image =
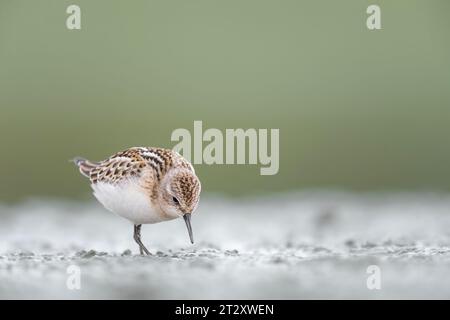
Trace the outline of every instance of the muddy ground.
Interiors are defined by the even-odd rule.
[[[154,255],[141,257],[132,238],[132,224],[108,212],[95,202],[82,203],[34,199],[15,205],[0,205],[0,298],[123,299],[239,299],[387,298],[450,298],[450,194],[359,194],[328,192],[304,192],[263,198],[231,199],[215,196],[205,196],[192,221],[196,243],[190,244],[184,223],[181,219],[159,224],[143,226],[143,241]],[[368,289],[368,266],[376,266],[380,273],[380,289]],[[79,283],[75,278],[79,271]]]

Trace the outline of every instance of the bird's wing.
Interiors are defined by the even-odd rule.
[[[106,160],[103,161],[98,165],[90,170],[90,179],[92,183],[102,182],[114,184],[128,178],[140,176],[147,165],[145,161],[137,154],[130,152],[126,154],[122,152],[115,155]]]
[[[89,176],[92,183],[103,182],[112,183],[116,183],[128,178],[141,175],[144,170],[152,170],[157,180],[160,181],[170,168],[173,166],[187,167],[193,170],[192,166],[180,156],[175,154],[172,150],[168,149],[149,147],[134,147],[117,153],[109,158],[99,163],[89,171]]]

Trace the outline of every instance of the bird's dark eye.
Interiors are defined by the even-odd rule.
[[[172,199],[174,203],[178,205],[179,203],[178,199],[175,197],[172,198]]]

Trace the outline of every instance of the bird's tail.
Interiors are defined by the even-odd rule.
[[[70,161],[74,163],[75,163],[76,166],[78,166],[80,173],[87,177],[90,177],[90,174],[91,170],[98,166],[98,163],[95,163],[83,158],[79,157],[76,157]]]

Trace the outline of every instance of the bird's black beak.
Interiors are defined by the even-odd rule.
[[[189,234],[190,240],[192,244],[194,243],[193,234],[190,220],[191,218],[191,214],[189,213],[187,213],[183,215],[184,220],[186,224],[187,229]]]

